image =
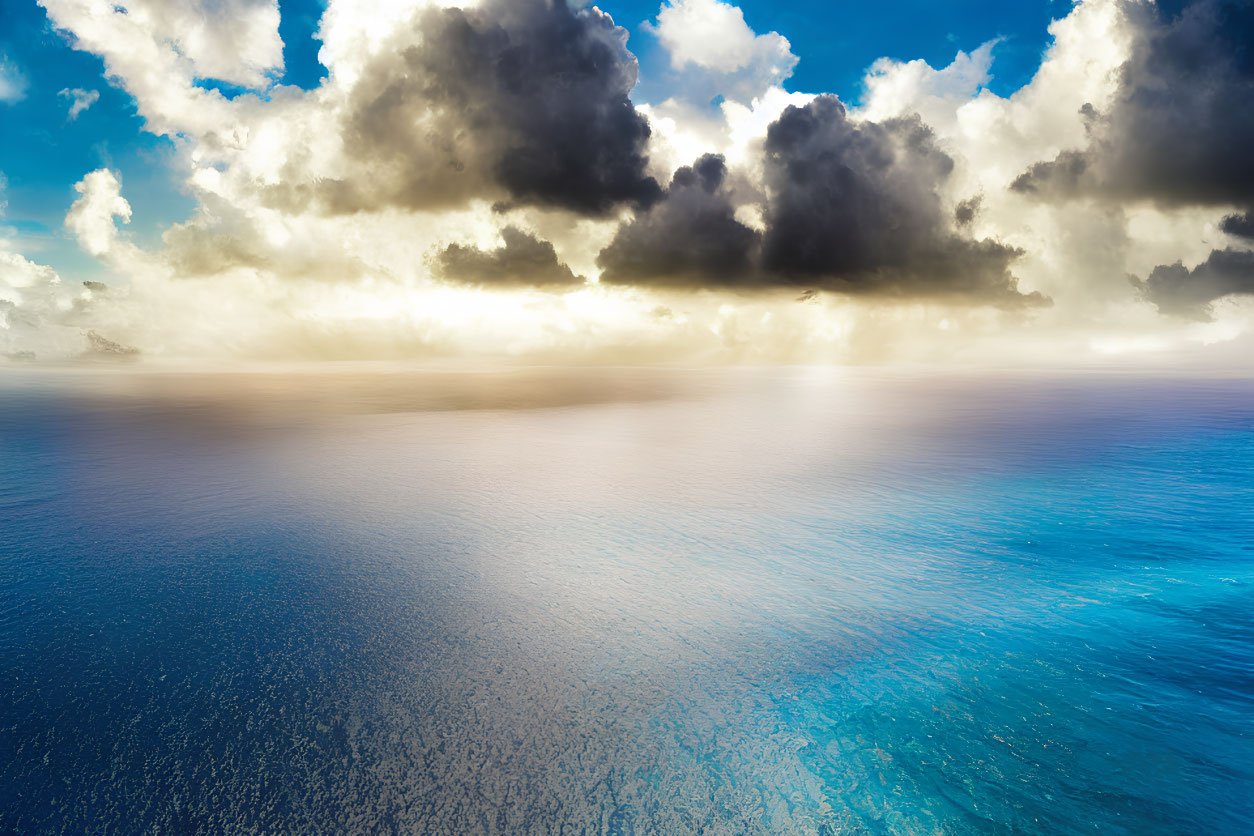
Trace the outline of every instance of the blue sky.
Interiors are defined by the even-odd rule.
[[[1003,96],[1023,85],[1035,71],[1048,39],[1048,23],[1070,11],[1065,0],[1023,0],[1009,4],[1001,0],[896,0],[883,4],[825,0],[794,0],[785,4],[768,0],[746,0],[739,4],[750,27],[759,32],[776,31],[788,38],[801,61],[787,87],[794,90],[835,92],[847,100],[857,98],[864,69],[880,56],[909,61],[920,57],[936,67],[949,63],[957,49],[970,50],[993,38],[1004,39],[997,51],[996,76],[989,87]],[[281,0],[281,34],[285,44],[286,82],[310,88],[323,76],[317,57],[318,42],[313,38],[324,3],[320,0]],[[641,94],[664,88],[667,60],[642,24],[657,16],[660,0],[610,0],[597,4],[614,16],[616,22],[632,31],[630,46],[641,60],[643,73]]]
[[[72,279],[87,276],[98,269],[61,228],[64,214],[75,196],[72,185],[88,171],[107,166],[120,174],[135,215],[127,231],[141,245],[155,241],[166,226],[187,216],[195,203],[182,192],[173,165],[174,143],[146,133],[130,96],[105,81],[100,58],[71,48],[33,0],[8,0],[0,5],[0,53],[25,83],[24,97],[0,107],[0,168],[8,180],[5,224],[27,253]],[[1070,6],[1046,0],[1006,3],[996,0],[896,0],[890,3],[832,2],[825,0],[798,0],[788,3],[746,0],[741,5],[748,25],[759,32],[777,31],[787,37],[800,60],[787,88],[807,92],[833,91],[849,102],[857,100],[865,67],[882,55],[902,60],[922,58],[937,67],[949,63],[957,49],[970,50],[993,38],[1005,39],[998,49],[991,89],[1004,95],[1024,84],[1035,70],[1048,37],[1047,23],[1068,11]],[[641,60],[641,82],[635,97],[640,102],[666,98],[671,77],[667,56],[642,24],[657,15],[658,0],[610,0],[600,5],[631,31],[630,46]],[[324,3],[319,0],[283,0],[281,7],[287,83],[315,87],[324,73],[317,61],[318,42],[313,38]],[[59,91],[75,88],[98,91],[101,98],[74,120],[68,118],[70,100]]]
[[[998,50],[992,90],[1004,95],[1020,87],[1035,72],[1048,39],[1047,24],[1070,11],[1070,3],[1041,0],[898,0],[876,3],[824,0],[795,0],[786,3],[763,0],[740,2],[747,24],[758,33],[776,31],[788,38],[800,60],[786,88],[806,92],[835,92],[846,100],[857,100],[865,69],[880,56],[909,61],[919,57],[938,67],[949,63],[958,49],[970,50],[995,37],[1006,39]],[[602,6],[633,33],[630,45],[642,61],[642,93],[648,92],[654,77],[666,74],[666,58],[658,55],[656,41],[639,25],[657,14],[659,4],[654,0],[619,0]]]
[[[174,144],[144,132],[130,95],[104,82],[102,61],[98,57],[70,48],[65,39],[51,28],[42,9],[31,0],[0,3],[0,51],[21,76],[25,89],[21,100],[0,106],[0,168],[9,183],[5,195],[8,205],[2,224],[16,231],[24,250],[72,278],[98,270],[61,229],[63,218],[75,195],[73,184],[94,168],[109,167],[121,172],[132,194],[135,218],[133,231],[139,241],[158,237],[162,225],[189,212],[193,202],[179,193],[169,166]],[[71,100],[58,94],[69,87],[98,91],[101,98],[72,121],[68,117]]]

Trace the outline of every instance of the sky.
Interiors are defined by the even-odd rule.
[[[544,362],[957,362],[962,363],[1243,362],[1254,330],[1254,113],[1254,6],[1244,0],[1178,0],[795,2],[458,0],[15,0],[0,5],[0,363],[96,358],[218,361],[507,357]]]

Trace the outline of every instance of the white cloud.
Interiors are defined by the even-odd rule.
[[[12,104],[21,100],[26,96],[27,82],[23,74],[16,65],[10,61],[0,52],[0,104]]]
[[[81,181],[75,185],[75,190],[81,195],[73,204],[65,220],[65,224],[75,235],[81,247],[90,254],[97,257],[107,256],[117,248],[119,235],[114,219],[119,218],[125,223],[129,223],[131,216],[131,206],[121,195],[121,184],[114,173],[105,168],[90,173]]]
[[[87,310],[93,293],[83,287],[68,287],[52,268],[34,262],[11,250],[10,243],[0,237],[0,363],[46,358],[50,359],[70,357],[81,353],[88,347],[84,328],[91,328]]]
[[[748,26],[739,7],[716,0],[669,0],[660,8],[656,24],[645,24],[669,53],[672,68],[681,71],[693,68],[703,69],[685,80],[695,99],[707,100],[716,94],[748,103],[769,88],[780,84],[791,75],[797,61],[786,38],[775,32],[759,35]]]
[[[269,86],[269,76],[283,68],[282,43],[278,33],[280,15],[277,0],[124,0],[41,0],[57,26],[72,31],[78,38],[95,43],[99,33],[112,32],[123,38],[107,52],[120,53],[128,44],[139,46],[141,41],[172,49],[195,78],[213,79],[253,89]],[[140,58],[150,58],[155,54],[151,49],[143,48]]]
[[[46,306],[51,295],[60,284],[60,280],[55,271],[48,267],[31,262],[19,254],[0,250],[0,322],[6,326],[13,324],[5,314],[11,315],[24,305],[28,308]]]
[[[163,0],[40,0],[54,26],[71,33],[75,46],[103,57],[108,77],[118,80],[135,98],[149,130],[157,134],[215,136],[225,143],[237,140],[231,103],[217,92],[196,86],[199,79],[217,80],[255,90],[265,90],[283,66],[277,0],[186,0],[180,3]]]
[[[99,92],[95,90],[86,90],[79,88],[68,88],[60,91],[59,96],[70,99],[71,103],[67,118],[72,121],[98,101],[100,96]]]
[[[650,27],[670,54],[672,66],[679,70],[689,63],[726,73],[731,73],[759,62],[771,65],[781,80],[788,75],[797,59],[791,52],[788,40],[776,32],[758,36],[746,23],[740,7],[715,0],[669,0],[660,9],[656,25]]]
[[[354,83],[369,58],[380,53],[411,23],[417,13],[431,7],[453,7],[472,8],[478,5],[477,0],[462,2],[455,0],[356,0],[349,2],[330,0],[321,20],[318,35],[323,44],[319,53],[319,60],[329,68],[333,79],[346,87]]]
[[[929,123],[938,116],[942,118],[977,95],[992,78],[991,70],[994,50],[1000,41],[987,42],[970,53],[959,51],[951,64],[937,71],[921,58],[906,63],[883,57],[873,64],[865,79],[866,104],[859,115],[872,120],[879,120],[904,113],[919,112]]]

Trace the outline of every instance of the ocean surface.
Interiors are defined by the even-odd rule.
[[[394,372],[348,369],[319,373],[6,372],[0,379],[0,833],[871,834],[1248,834],[1254,831],[1254,381],[1228,378],[1105,374],[952,374],[792,369],[660,370],[603,369]]]

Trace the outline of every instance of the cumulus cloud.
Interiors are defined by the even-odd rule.
[[[803,286],[856,295],[920,298],[948,298],[1013,307],[1048,303],[1040,293],[1021,294],[1009,267],[1020,251],[995,241],[974,239],[958,234],[956,215],[965,210],[974,216],[974,203],[960,204],[957,211],[949,211],[939,191],[953,170],[953,160],[938,148],[932,131],[915,115],[878,122],[854,121],[834,96],[820,96],[804,106],[789,106],[768,129],[763,147],[765,176],[762,233],[738,218],[735,195],[725,187],[726,169],[723,158],[709,154],[677,172],[663,202],[624,227],[600,259],[608,282],[674,286],[743,287]]]
[[[1011,184],[1016,191],[1050,197],[1097,195],[1118,199],[1148,200],[1160,205],[1219,204],[1244,203],[1254,198],[1254,157],[1248,151],[1254,139],[1254,110],[1247,105],[1254,97],[1254,62],[1249,45],[1254,42],[1254,6],[1244,0],[1196,0],[1186,3],[1125,2],[1121,7],[1133,36],[1132,51],[1120,69],[1118,93],[1102,110],[1087,102],[1082,111],[1088,133],[1088,144],[1034,165]]]
[[[937,146],[933,132],[916,117],[895,118],[881,123],[852,121],[837,98],[824,95],[803,108],[791,107],[767,130],[767,186],[773,196],[767,207],[763,257],[765,270],[794,284],[812,283],[848,292],[893,295],[954,295],[1001,304],[1044,304],[1041,294],[1020,294],[1009,266],[1019,253],[1015,248],[990,240],[973,240],[956,234],[938,190],[953,170],[954,161]]]
[[[473,9],[426,7],[395,32],[389,47],[378,51],[356,70],[339,131],[346,157],[340,177],[313,170],[309,187],[277,186],[273,191],[276,205],[309,199],[326,212],[357,212],[389,205],[420,209],[463,205],[474,198],[566,210],[585,215],[602,215],[621,205],[646,206],[660,196],[660,186],[646,171],[650,126],[628,98],[639,73],[634,56],[626,49],[627,33],[596,7],[579,8],[547,0],[491,0]]]
[[[119,239],[119,233],[114,219],[118,218],[124,223],[129,223],[131,218],[131,206],[121,194],[121,185],[113,171],[101,169],[90,173],[74,187],[80,196],[73,204],[65,220],[65,226],[74,233],[81,247],[90,254],[97,257],[106,256],[116,249]]]
[[[761,234],[737,220],[732,195],[726,185],[727,169],[723,156],[705,154],[691,166],[682,167],[676,171],[663,201],[621,228],[613,241],[599,256],[598,263],[604,270],[600,280],[613,283],[688,287],[754,285],[762,283],[757,262]]]
[[[54,26],[67,34],[75,46],[103,57],[107,76],[121,84],[135,97],[140,115],[145,118],[148,130],[158,134],[199,136],[230,144],[240,142],[239,121],[229,101],[218,90],[204,89],[196,83],[201,80],[215,80],[254,90],[267,89],[283,65],[277,0],[189,0],[173,3],[160,0],[38,0]]]
[[[692,67],[707,71],[698,79],[688,78],[686,84],[700,86],[702,96],[721,95],[749,102],[769,88],[780,84],[791,75],[798,59],[792,52],[790,42],[777,32],[758,35],[747,25],[740,7],[718,0],[667,0],[658,12],[656,24],[646,24],[646,30],[652,32],[669,54],[672,68],[678,72]]]
[[[1254,7],[1243,0],[1195,0],[1179,3],[1125,3],[1122,8],[1133,37],[1129,56],[1120,69],[1118,94],[1102,110],[1087,103],[1081,110],[1088,136],[1085,144],[1033,165],[1012,183],[1013,190],[1042,199],[1065,200],[1083,196],[1116,201],[1141,201],[1166,209],[1193,206],[1237,206],[1247,208],[1254,204],[1254,111],[1246,104],[1254,99]],[[1229,249],[1215,250],[1192,271],[1179,262],[1154,267],[1140,289],[1164,313],[1193,318],[1209,316],[1211,302],[1226,295],[1251,292],[1249,253]],[[1221,232],[1240,238],[1249,230],[1249,213],[1229,215],[1220,222]]]
[[[95,90],[86,90],[79,88],[68,88],[60,91],[59,96],[70,100],[71,104],[68,114],[69,122],[74,120],[99,100],[100,94]]]
[[[439,253],[436,259],[439,271],[445,278],[466,283],[501,286],[572,286],[584,283],[583,277],[575,275],[568,266],[560,261],[552,244],[541,240],[515,227],[510,226],[501,231],[502,245],[491,251],[458,244],[451,244]]]
[[[15,251],[16,243],[5,238],[5,229],[0,226],[0,361],[33,361],[45,356],[62,357],[73,356],[87,347],[81,326],[89,321],[89,306],[94,294],[92,288],[67,286],[53,268],[36,262]],[[0,218],[6,208],[3,199],[6,180],[0,173]]]
[[[89,347],[84,329],[91,327],[90,304],[94,294],[89,288],[68,286],[52,268],[38,263],[10,250],[11,243],[0,238],[0,361],[16,362],[76,356]]]
[[[951,64],[937,70],[921,59],[903,62],[883,57],[873,63],[865,79],[867,106],[863,114],[866,118],[880,119],[906,112],[918,112],[924,119],[943,118],[966,103],[991,81],[994,50],[1000,41],[994,40],[985,43],[970,53],[959,50]]]
[[[115,33],[126,39],[106,52],[118,55],[126,45],[136,45],[144,51],[136,60],[161,60],[157,50],[164,46],[173,50],[195,78],[217,80],[252,89],[268,86],[271,75],[283,69],[282,42],[278,34],[280,15],[277,0],[182,0],[176,3],[154,0],[41,0],[57,24],[70,30],[78,37],[95,41],[100,34]]]
[[[0,324],[7,329],[12,329],[23,323],[30,324],[35,317],[56,306],[55,296],[61,285],[59,276],[50,268],[30,261],[19,254],[0,251]]]

